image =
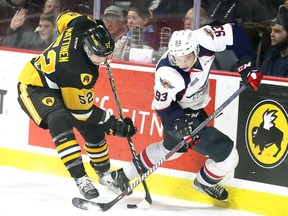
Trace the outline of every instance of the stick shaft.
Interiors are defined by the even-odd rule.
[[[109,64],[108,62],[105,62],[105,64],[109,79],[114,96],[119,115],[122,120],[124,119],[123,109],[122,109],[116,88],[113,75]],[[128,134],[127,136],[127,140],[133,157],[135,162],[135,166],[138,172],[138,173],[143,174],[142,168],[141,167],[140,162],[137,156],[136,149],[135,151],[134,145],[130,136]],[[142,182],[146,193],[145,198],[145,200],[150,204],[152,204],[152,199],[149,192],[147,185],[145,181]]]

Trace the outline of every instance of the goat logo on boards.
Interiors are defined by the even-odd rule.
[[[264,100],[259,103],[254,107],[250,113],[246,123],[245,132],[246,147],[251,157],[255,163],[261,167],[269,169],[276,167],[281,164],[287,155],[288,145],[288,119],[287,114],[285,110],[278,102],[271,100]]]

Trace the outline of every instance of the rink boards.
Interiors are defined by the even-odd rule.
[[[191,188],[195,175],[203,165],[206,158],[194,151],[190,151],[175,161],[168,161],[146,180],[151,192],[157,194],[230,208],[253,212],[266,215],[287,215],[288,211],[285,207],[288,200],[288,175],[287,168],[288,123],[287,112],[288,102],[287,79],[265,77],[257,93],[248,88],[225,109],[221,115],[209,123],[228,135],[234,141],[240,156],[239,166],[223,180],[222,184],[226,186],[230,194],[229,204],[215,201]],[[17,100],[17,78],[23,66],[34,54],[21,50],[10,50],[3,48],[0,51],[1,66],[0,73],[0,128],[1,132],[0,153],[0,165],[7,165],[38,172],[51,173],[68,177],[68,173],[58,157],[48,131],[42,130],[35,126],[20,109]],[[152,107],[154,75],[154,65],[146,65],[127,62],[112,62],[111,67],[120,101],[125,115],[131,117],[138,129],[138,133],[132,138],[136,151],[139,152],[151,143],[162,140],[162,126],[158,116]],[[211,100],[206,110],[208,114],[212,114],[214,110],[242,85],[241,80],[237,73],[213,71],[209,78]],[[106,70],[101,66],[99,79],[95,87],[96,105],[118,116],[118,113]],[[110,155],[113,167],[117,168],[126,164],[132,156],[126,139],[108,136]],[[263,129],[263,125],[270,126],[261,137],[253,137],[253,132]],[[83,150],[83,156],[87,170],[92,178],[97,178],[87,163],[88,159]],[[78,141],[83,147],[83,141],[76,131]],[[142,191],[142,185],[137,189]]]

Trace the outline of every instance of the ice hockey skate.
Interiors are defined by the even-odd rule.
[[[217,184],[214,186],[210,187],[202,184],[196,179],[194,181],[193,188],[218,200],[225,202],[227,202],[228,197],[228,193],[225,188]]]
[[[98,177],[99,183],[102,185],[106,186],[105,180],[103,180],[103,177],[106,176],[110,176],[112,171],[114,170],[109,169],[111,170],[109,170],[105,172],[103,172],[95,171]]]
[[[77,186],[78,187],[80,192],[83,196],[84,198],[89,199],[93,199],[98,197],[99,196],[99,192],[98,191],[94,186],[92,183],[91,179],[86,175],[80,178],[74,178],[75,181]]]
[[[90,163],[91,166],[94,170],[98,177],[98,180],[101,185],[107,186],[104,180],[103,179],[104,176],[110,176],[112,171],[114,170],[110,169],[110,164],[108,165],[103,166],[99,166],[97,167],[91,160]]]
[[[130,181],[126,176],[122,168],[121,169],[113,171],[112,171],[110,175],[106,175],[102,177],[102,183],[111,189],[117,194],[121,194],[121,192],[125,190],[130,186],[129,181]],[[131,192],[126,195],[128,195],[132,194],[132,190]]]

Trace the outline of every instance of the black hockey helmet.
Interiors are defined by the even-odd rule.
[[[104,57],[109,55],[113,52],[115,45],[114,41],[111,36],[107,29],[102,25],[98,25],[89,29],[85,32],[84,33],[83,43],[87,46],[92,53],[98,56]]]

